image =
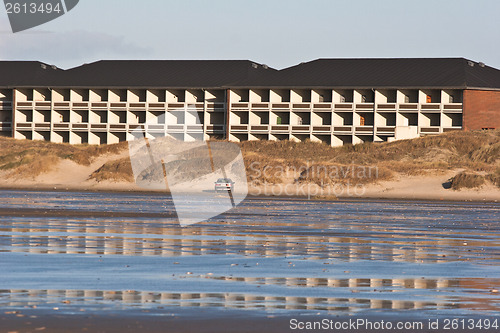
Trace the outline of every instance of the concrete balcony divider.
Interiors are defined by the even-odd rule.
[[[395,132],[396,127],[394,126],[385,126],[383,127],[377,127],[376,129],[377,133],[385,133],[394,134]]]
[[[126,109],[127,107],[127,103],[123,102],[110,102],[109,105],[110,109],[114,110],[115,109]]]
[[[353,127],[351,126],[337,126],[333,128],[334,132],[351,132],[353,131]]]
[[[292,107],[293,111],[307,111],[311,109],[311,104],[307,103],[295,103],[291,105],[293,106]]]
[[[443,128],[443,132],[445,133],[447,132],[460,131],[464,128],[460,127],[450,127],[446,128]]]
[[[435,126],[431,127],[424,127],[420,128],[420,132],[423,133],[429,133],[436,134],[441,132],[441,130],[439,126]]]
[[[183,103],[169,103],[167,106],[167,110],[170,111],[174,111],[182,109],[184,110],[186,107],[187,106]]]
[[[249,107],[250,104],[248,103],[232,103],[231,106],[231,110],[234,111],[249,111],[250,108]]]
[[[421,106],[421,110],[424,111],[440,111],[441,109],[441,104],[435,103],[430,103],[428,104],[422,104]]]
[[[69,110],[71,106],[71,103],[69,102],[54,102],[53,104],[53,108],[56,110]]]
[[[317,111],[315,112],[322,111],[331,111],[333,108],[333,104],[329,103],[315,103],[317,104],[313,104],[313,111]]]
[[[109,127],[110,131],[118,131],[122,132],[127,131],[127,125],[125,124],[110,124]]]
[[[374,127],[372,126],[356,126],[355,128],[355,132],[362,133],[373,133],[374,129]]]
[[[88,102],[73,102],[72,104],[72,108],[75,109],[89,109],[90,103]]]
[[[16,108],[17,107],[19,109],[33,109],[34,107],[34,102],[17,102]]]
[[[62,130],[69,131],[70,129],[70,124],[68,123],[56,123],[54,124],[53,125],[53,129],[56,130]]]
[[[35,102],[35,109],[40,110],[50,110],[52,106],[52,103],[50,102]]]
[[[292,133],[296,132],[299,133],[309,133],[311,131],[311,127],[308,125],[295,125],[293,126],[292,127]]]
[[[16,126],[16,128],[25,130],[28,129],[30,130],[33,129],[34,124],[32,123],[17,123]]]
[[[251,106],[252,111],[269,111],[270,108],[270,104],[268,103],[252,103]]]
[[[231,131],[248,131],[248,125],[231,125],[230,127]]]
[[[263,131],[268,132],[269,130],[269,125],[252,125],[251,127],[251,131]]]
[[[148,103],[148,107],[147,105],[148,110],[157,111],[165,111],[166,109],[166,103]]]
[[[313,126],[313,132],[331,132],[331,126]]]
[[[179,133],[180,132],[185,132],[185,125],[168,125],[167,128],[168,131],[171,132]]]
[[[203,125],[187,125],[186,128],[188,132],[203,132]]]
[[[271,106],[272,110],[275,110],[286,111],[291,109],[291,104],[289,103],[273,103]]]
[[[378,104],[377,106],[377,110],[380,111],[396,111],[397,109],[397,104],[395,103],[387,103],[385,104]]]
[[[0,110],[11,110],[12,108],[12,102],[8,101],[0,101]]]
[[[335,104],[334,109],[335,107],[335,111],[352,111],[354,108],[354,104],[352,103],[341,103],[339,104]]]
[[[129,103],[129,109],[135,111],[144,111],[146,110],[146,106],[147,104],[143,102],[135,102],[133,103]]]
[[[51,126],[51,124],[49,123],[35,123],[34,125],[35,129],[39,130],[40,129],[50,130]]]
[[[222,112],[226,111],[225,110],[225,104],[219,103],[207,103],[206,107],[207,109],[207,111]]]
[[[94,131],[107,131],[108,129],[108,124],[90,124],[90,129]]]
[[[0,123],[0,129],[5,130],[3,131],[12,129],[12,123],[8,122],[4,122]]]
[[[446,111],[453,112],[451,111],[459,112],[463,112],[463,104],[461,103],[454,103],[452,104],[444,104],[443,107],[444,111]]]
[[[274,132],[288,132],[290,127],[291,126],[285,125],[273,125],[275,126],[271,126],[271,131]]]
[[[406,112],[411,111],[418,112],[419,108],[419,104],[417,103],[402,103],[404,104],[399,104],[399,107],[398,107],[400,111],[404,111]]]
[[[75,131],[88,131],[89,127],[89,124],[85,123],[80,123],[76,124],[71,124],[71,129]]]
[[[207,128],[207,132],[213,133],[216,132],[224,132],[225,130],[225,126],[221,125],[208,125]]]
[[[195,103],[194,105],[192,104],[187,103],[188,110],[193,108],[197,111],[201,112],[204,111],[205,108],[204,103]]]
[[[359,103],[355,105],[356,111],[374,111],[374,104],[372,103]]]
[[[91,108],[94,109],[108,109],[108,103],[106,102],[92,102],[91,104]]]

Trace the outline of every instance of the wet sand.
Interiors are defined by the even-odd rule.
[[[355,186],[322,187],[312,184],[304,184],[298,185],[293,182],[286,181],[282,184],[273,185],[249,186],[248,191],[250,197],[272,197],[308,199],[317,197],[338,198],[347,200],[358,199],[418,200],[453,201],[500,202],[500,188],[491,184],[485,185],[479,188],[455,190],[444,188],[449,179],[456,175],[459,171],[453,170],[448,172],[433,175],[417,176],[400,176],[390,181],[383,181],[373,184],[366,184],[359,188]],[[83,178],[78,182],[64,182],[60,183],[54,182],[53,177],[45,176],[41,179],[25,180],[13,180],[8,178],[0,179],[0,190],[46,191],[53,192],[65,191],[70,192],[139,193],[154,195],[169,195],[165,190],[154,191],[142,188],[133,183],[105,181],[101,182],[89,181]],[[65,172],[73,172],[69,170]]]
[[[337,316],[283,316],[266,318],[238,313],[230,313],[222,319],[218,316],[211,317],[210,312],[193,318],[190,314],[184,316],[166,315],[143,316],[132,311],[113,314],[89,314],[61,315],[31,311],[23,311],[17,314],[0,315],[0,323],[2,332],[16,332],[20,333],[37,332],[63,333],[72,332],[115,333],[135,333],[139,332],[160,333],[170,332],[183,333],[247,333],[251,332],[268,333],[313,332],[379,332],[388,330],[361,328],[383,321],[385,326],[392,325],[391,332],[401,333],[412,332],[493,332],[497,330],[473,329],[463,329],[447,330],[443,329],[445,321],[439,321],[441,329],[429,329],[429,319],[423,318],[407,318],[400,314],[396,320],[393,316],[368,316],[361,318],[366,322],[356,329],[335,329],[335,323],[349,323],[360,318]],[[305,324],[310,323],[327,321],[327,329],[291,329],[296,327],[295,320]],[[416,329],[397,329],[398,323],[412,325]],[[491,317],[478,317],[473,320],[491,320]],[[22,317],[17,317],[22,313]],[[430,320],[435,323],[435,319]]]
[[[500,205],[496,203],[471,203],[364,200],[328,202],[278,198],[255,198],[245,201],[240,207],[203,223],[184,228],[178,225],[169,196],[131,193],[0,192],[0,332],[26,332],[45,327],[46,332],[86,331],[97,332],[289,332],[289,318],[367,318],[391,320],[427,320],[431,318],[500,318],[500,226]]]

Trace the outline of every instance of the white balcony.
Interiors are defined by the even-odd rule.
[[[291,108],[292,104],[290,103],[272,103],[271,106],[272,110],[275,111],[289,111]]]
[[[427,127],[421,127],[420,129],[420,133],[423,134],[437,134],[441,133],[441,130],[440,126],[429,126]]]
[[[186,109],[186,104],[184,103],[170,103],[168,104],[167,105],[167,111],[182,111]]]
[[[398,108],[400,112],[418,112],[419,108],[419,104],[417,103],[402,103],[404,104],[399,104]]]
[[[292,110],[295,111],[309,111],[311,108],[311,104],[309,103],[296,103],[292,104]]]
[[[89,109],[90,103],[88,102],[73,102],[72,104],[72,108],[75,109]]]
[[[425,104],[422,104],[421,106],[421,110],[422,112],[429,111],[440,112],[441,110],[441,104],[439,103],[429,103]]]
[[[396,127],[394,126],[381,126],[376,128],[377,133],[384,134],[394,134],[395,132]]]
[[[94,124],[90,124],[90,127],[91,131],[100,132],[107,132],[109,128],[109,125],[104,123],[95,124],[94,122]]]
[[[123,102],[110,102],[109,104],[109,108],[112,110],[120,110],[127,109],[128,105],[127,103]]]
[[[333,129],[334,132],[345,133],[352,133],[353,131],[353,127],[351,126],[337,126],[333,127]]]
[[[311,126],[307,125],[291,125],[292,133],[309,133],[311,130]]]
[[[207,111],[210,112],[224,112],[225,110],[225,104],[221,103],[207,103],[206,108]]]
[[[87,123],[75,123],[71,124],[71,129],[74,131],[88,131],[89,129],[89,124]]]
[[[380,111],[396,111],[397,109],[397,104],[395,103],[385,103],[383,104],[378,104],[377,106],[377,110]]]
[[[71,103],[69,102],[54,102],[53,104],[53,108],[56,110],[69,110],[71,106]]]
[[[91,108],[94,109],[98,109],[107,110],[109,107],[109,103],[105,102],[92,102],[91,104]]]
[[[35,102],[35,109],[40,110],[50,110],[52,107],[52,103],[49,101],[45,101],[41,102]]]
[[[208,125],[206,129],[206,132],[209,133],[224,133],[225,131],[225,126],[223,125]]]
[[[16,108],[21,110],[24,109],[33,109],[34,107],[34,102],[28,102],[25,101],[21,102],[17,102],[16,104]]]
[[[272,125],[271,128],[271,132],[273,132],[284,133],[284,132],[288,133],[290,129],[290,126],[288,125]]]
[[[461,103],[454,103],[450,104],[444,104],[443,106],[443,110],[446,112],[459,112],[459,113],[463,112],[463,104]]]
[[[354,104],[352,103],[338,103],[334,105],[335,112],[336,111],[352,111],[354,108]]]
[[[372,134],[374,130],[374,127],[372,126],[355,126],[355,130],[356,134]]]
[[[12,102],[8,101],[0,101],[0,110],[11,110],[12,108]]]
[[[249,111],[250,107],[248,106],[251,104],[247,103],[243,103],[239,102],[241,103],[232,103],[231,106],[231,111]]]
[[[374,107],[376,105],[373,103],[359,103],[355,105],[356,111],[360,111],[367,112],[374,111]]]
[[[231,132],[247,132],[249,127],[249,125],[243,124],[240,124],[236,125],[231,125],[230,128]]]
[[[330,133],[332,131],[332,127],[330,126],[324,125],[322,126],[313,126],[313,133]]]
[[[182,133],[186,132],[186,126],[184,125],[174,124],[176,125],[168,125],[167,128],[168,133]]]
[[[332,111],[333,107],[333,104],[331,103],[316,103],[312,105],[312,108],[314,112],[328,112]]]
[[[24,122],[22,123],[18,123],[15,125],[17,129],[22,130],[29,130],[33,129],[34,125],[34,123],[28,122]]]
[[[35,130],[51,130],[51,126],[50,122],[46,122],[44,123],[35,123],[34,126]]]
[[[251,110],[254,111],[269,111],[270,107],[270,103],[252,103],[251,106]]]

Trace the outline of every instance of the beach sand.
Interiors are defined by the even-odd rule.
[[[415,176],[399,176],[393,180],[360,186],[340,185],[333,187],[322,187],[312,184],[294,184],[293,179],[284,179],[283,184],[273,185],[249,186],[248,193],[252,196],[268,196],[285,197],[289,196],[325,199],[344,198],[399,199],[466,201],[500,201],[500,188],[490,184],[477,189],[470,189],[454,190],[445,188],[448,180],[464,170],[459,169],[435,174]],[[149,189],[145,189],[131,182],[97,181],[89,180],[93,172],[109,161],[115,160],[128,156],[126,151],[116,155],[105,155],[100,157],[88,166],[83,166],[69,160],[61,160],[53,170],[33,178],[17,178],[9,177],[6,171],[0,172],[0,189],[29,190],[85,191],[147,192],[156,192]],[[196,191],[200,189],[193,187]]]

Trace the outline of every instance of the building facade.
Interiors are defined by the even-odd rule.
[[[133,139],[137,126],[142,126],[150,137],[172,136],[180,140],[211,139],[228,139],[236,142],[248,140],[313,140],[335,146],[368,142],[390,141],[453,131],[500,128],[500,71],[483,64],[460,58],[445,59],[322,59],[277,71],[267,66],[248,61],[102,61],[67,70],[37,62],[0,62],[0,134],[18,139],[41,140],[74,144],[110,144]]]

